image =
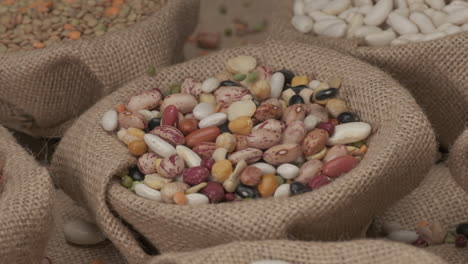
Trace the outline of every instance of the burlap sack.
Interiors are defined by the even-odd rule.
[[[466,129],[458,138],[451,150],[450,155],[449,164],[450,170],[453,176],[460,186],[468,193],[468,129]]]
[[[60,189],[55,192],[55,206],[53,214],[55,224],[51,238],[48,244],[45,256],[51,264],[68,264],[73,263],[86,264],[90,264],[94,261],[100,260],[105,264],[122,264],[126,263],[124,259],[112,244],[108,241],[99,244],[94,246],[84,247],[72,245],[66,242],[63,232],[63,225],[68,221],[78,219],[82,219],[90,221],[91,219],[87,211],[78,205],[65,194]]]
[[[381,231],[382,224],[387,221],[395,221],[399,223],[407,230],[415,230],[418,223],[424,220],[431,222],[438,221],[448,231],[454,231],[457,225],[464,222],[468,222],[468,196],[465,192],[455,181],[452,177],[448,168],[445,164],[440,164],[434,166],[417,189],[383,213],[377,217],[372,227],[373,231],[377,233]],[[438,255],[450,263],[455,264],[463,264],[468,263],[468,250],[455,248],[455,244],[445,244],[443,245],[428,247],[427,250]]]
[[[162,9],[146,20],[122,31],[111,32],[100,37],[62,44],[48,48],[27,52],[18,52],[0,55],[0,123],[13,129],[35,136],[60,137],[73,121],[77,117],[101,98],[109,94],[125,83],[145,73],[151,64],[157,68],[170,65],[181,60],[182,49],[185,40],[197,24],[199,8],[199,0],[170,0]]]
[[[28,155],[28,153],[18,145],[12,135],[4,128],[0,126],[0,174],[2,178],[3,191],[0,194],[0,263],[15,263],[23,264],[40,263],[43,256],[48,238],[50,234],[50,228],[52,224],[53,194],[53,187],[51,179],[45,168],[39,166],[32,156]]]
[[[305,264],[303,263],[316,264],[373,264],[377,263],[382,264],[441,264],[446,262],[434,255],[413,247],[398,243],[372,240],[359,240],[347,242],[322,243],[320,242],[298,242],[282,240],[275,241],[237,242],[197,251],[180,253],[171,253],[154,258],[147,264],[209,264],[213,263],[234,264],[249,264],[255,261],[268,259],[273,260],[282,260],[290,263]]]
[[[213,246],[238,240],[257,240],[286,238],[303,239],[343,239],[357,236],[370,222],[374,214],[380,212],[416,187],[434,159],[436,150],[435,138],[428,121],[412,97],[390,77],[379,70],[363,62],[327,49],[287,42],[271,42],[266,44],[227,50],[165,69],[153,78],[148,77],[140,78],[120,89],[97,104],[80,118],[66,134],[57,149],[52,161],[52,170],[57,183],[74,198],[85,203],[91,210],[100,226],[123,254],[132,259],[140,259],[145,257],[119,219],[123,218],[163,252],[189,250]],[[241,53],[255,56],[261,64],[268,65],[275,69],[286,68],[301,74],[316,73],[319,79],[341,76],[344,84],[339,93],[362,118],[372,124],[375,134],[369,139],[370,150],[359,166],[346,176],[317,191],[286,199],[263,199],[249,202],[217,204],[193,207],[156,203],[139,197],[120,186],[113,176],[136,162],[116,136],[107,134],[100,126],[101,114],[139,91],[156,87],[167,89],[171,83],[190,77],[202,80],[224,69],[224,61]],[[112,209],[118,216],[111,214]]]
[[[315,37],[310,34],[303,34],[297,31],[291,24],[293,0],[276,0],[277,11],[274,17],[273,25],[271,29],[271,37],[275,39],[285,39],[332,48],[356,57],[375,65],[387,72],[408,89],[425,111],[435,130],[439,141],[443,146],[448,147],[454,142],[463,129],[468,116],[468,74],[466,50],[468,46],[468,33],[463,33],[428,42],[407,44],[402,46],[374,47],[360,46],[358,40],[353,40],[319,37]]]

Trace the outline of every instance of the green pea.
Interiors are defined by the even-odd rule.
[[[133,184],[133,179],[127,175],[126,175],[121,178],[121,182],[120,182],[123,187],[127,188],[131,188]]]
[[[156,68],[153,66],[149,66],[147,70],[147,74],[152,77],[156,75]]]
[[[173,84],[170,86],[169,93],[169,94],[173,94],[180,93],[181,89],[181,85],[179,84]]]
[[[257,81],[259,76],[258,77],[259,73],[256,71],[254,72],[252,72],[247,75],[246,79],[247,81],[252,83]]]
[[[275,176],[278,183],[280,185],[284,184],[285,182],[284,178],[283,178],[280,176],[277,175]]]
[[[448,243],[455,243],[456,237],[456,236],[455,232],[451,231],[450,231],[448,232],[447,233],[445,239],[445,241],[443,242]]]
[[[265,27],[265,23],[263,22],[261,23],[255,24],[252,28],[253,31],[256,32],[261,32],[263,31]]]
[[[238,82],[242,81],[248,76],[245,74],[237,74],[233,76],[233,79]]]
[[[137,184],[141,184],[141,182],[139,181],[133,181],[133,183],[131,187],[130,188],[131,191],[134,192],[135,192],[135,188]]]
[[[232,35],[232,29],[230,28],[226,28],[224,32],[224,35],[228,37],[231,37]]]
[[[359,148],[365,144],[363,141],[357,141],[359,142],[355,142],[351,144],[350,145],[354,147]]]

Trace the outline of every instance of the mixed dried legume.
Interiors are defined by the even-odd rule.
[[[288,70],[272,71],[267,65],[258,66],[256,58],[249,56],[239,56],[226,61],[226,70],[201,82],[188,78],[165,94],[156,88],[144,91],[131,97],[125,105],[121,104],[103,114],[102,127],[107,131],[114,131],[119,128],[117,136],[128,147],[129,153],[138,157],[137,165],[120,174],[122,185],[140,196],[153,200],[176,204],[203,204],[272,197],[286,197],[316,190],[355,168],[367,151],[366,139],[371,134],[371,125],[360,120],[358,114],[349,110],[345,101],[336,98],[343,81],[338,77],[321,82],[312,76],[296,75]]]

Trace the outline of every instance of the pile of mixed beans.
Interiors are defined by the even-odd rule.
[[[201,82],[187,77],[182,84],[172,85],[164,92],[156,88],[144,91],[131,97],[125,104],[120,104],[105,113],[102,118],[102,126],[107,131],[114,131],[119,128],[117,136],[128,148],[129,153],[138,157],[137,166],[130,168],[120,175],[122,185],[143,197],[167,203],[184,204],[201,204],[227,202],[270,197],[286,197],[316,190],[355,168],[368,150],[365,141],[371,133],[371,127],[368,123],[362,122],[357,114],[349,110],[345,101],[336,98],[343,81],[339,78],[332,78],[324,82],[305,75],[297,75],[286,69],[274,72],[266,65],[257,65],[257,60],[251,56],[237,56],[226,61],[226,70]]]
[[[0,0],[0,53],[4,52],[42,48],[63,41],[73,41],[85,37],[99,36],[111,31],[123,29],[145,19],[163,7],[167,0]]]

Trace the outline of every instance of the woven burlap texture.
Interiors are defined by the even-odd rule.
[[[85,209],[77,204],[61,190],[57,190],[55,193],[55,206],[53,214],[55,224],[51,238],[48,244],[45,256],[49,259],[51,264],[68,264],[73,263],[86,264],[90,264],[94,261],[99,260],[106,264],[121,264],[126,263],[124,259],[112,244],[108,241],[93,246],[85,247],[72,245],[66,242],[63,232],[63,227],[66,222],[78,219],[81,219],[91,221],[89,214]]]
[[[314,264],[373,264],[377,263],[382,264],[441,264],[446,262],[434,255],[419,249],[399,243],[373,240],[359,240],[347,242],[332,242],[328,243],[314,242],[302,242],[294,241],[278,240],[272,241],[236,242],[211,248],[191,252],[177,253],[171,253],[154,258],[147,264],[209,264],[213,263],[234,264],[249,264],[254,261],[263,260],[282,260],[290,263],[305,264],[303,263]]]
[[[84,202],[91,210],[102,229],[127,257],[143,257],[143,252],[137,250],[135,241],[129,239],[129,234],[118,218],[110,213],[111,208],[163,252],[189,250],[213,246],[239,240],[258,240],[287,238],[328,240],[355,237],[369,224],[372,217],[414,189],[435,159],[436,143],[430,124],[410,94],[383,72],[363,62],[331,50],[288,42],[270,42],[262,45],[227,50],[165,69],[153,78],[148,77],[140,78],[120,89],[100,102],[82,116],[66,134],[56,151],[52,163],[52,169],[56,182],[76,200]],[[114,175],[136,162],[116,136],[106,132],[99,126],[102,114],[119,103],[125,102],[132,95],[140,91],[157,87],[166,90],[173,82],[179,82],[188,77],[202,80],[223,70],[225,61],[240,54],[248,54],[257,58],[260,64],[268,65],[274,69],[287,68],[299,74],[315,74],[323,80],[337,75],[343,79],[343,85],[339,93],[360,116],[372,125],[374,132],[369,141],[370,150],[359,166],[350,173],[317,191],[285,199],[263,199],[249,202],[208,205],[193,207],[157,203],[137,196],[122,187],[115,181],[111,181]]]
[[[374,232],[380,232],[383,223],[387,221],[394,221],[400,223],[406,230],[415,230],[418,223],[424,220],[431,222],[438,221],[448,231],[455,231],[456,226],[461,223],[468,221],[468,196],[452,177],[448,168],[445,164],[440,164],[432,167],[430,171],[419,187],[410,194],[387,210],[386,212],[378,216],[373,226]],[[426,249],[438,255],[450,263],[457,264],[468,263],[468,250],[455,248],[454,244],[444,244],[446,245],[433,246]]]
[[[101,98],[111,93],[125,83],[144,74],[151,65],[158,68],[170,65],[181,60],[183,44],[198,22],[199,0],[162,0],[168,2],[162,9],[144,21],[124,30],[111,32],[97,38],[80,40],[72,43],[64,43],[48,48],[26,52],[18,52],[0,55],[0,123],[13,129],[35,136],[60,137],[76,118]]]
[[[23,264],[40,263],[50,234],[52,223],[53,195],[53,186],[51,178],[46,169],[38,165],[32,156],[31,156],[21,147],[16,142],[13,136],[4,128],[0,126],[0,174],[3,178],[3,190],[0,195],[0,263],[15,263]]]
[[[357,40],[316,37],[310,34],[303,34],[296,30],[291,24],[293,0],[276,0],[277,11],[275,15],[270,37],[274,39],[285,39],[291,41],[296,41],[331,48],[356,57],[379,67],[391,75],[409,90],[424,110],[435,129],[438,139],[443,146],[449,147],[463,130],[468,117],[468,74],[466,50],[468,43],[468,33],[463,33],[428,42],[416,43],[386,47],[374,47],[360,46]]]
[[[449,167],[452,174],[455,179],[464,190],[468,193],[468,129],[466,129],[458,138],[452,148],[450,152]]]

